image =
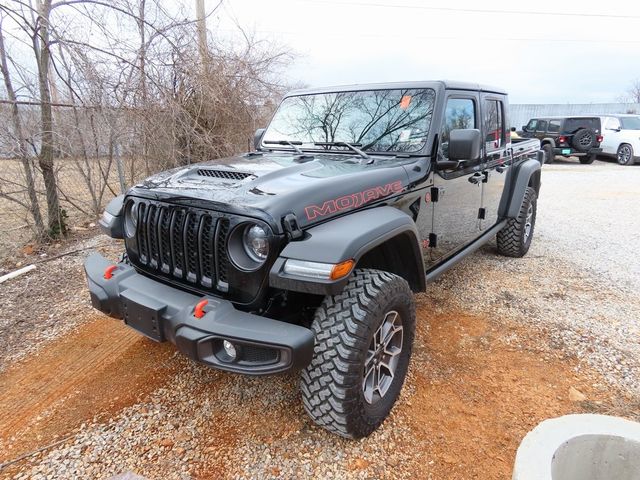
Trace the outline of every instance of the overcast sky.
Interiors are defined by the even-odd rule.
[[[240,25],[262,37],[290,46],[299,56],[288,73],[292,81],[299,80],[312,86],[411,80],[451,79],[492,84],[506,88],[510,93],[511,103],[587,103],[614,102],[640,75],[640,1],[573,0],[558,2],[522,2],[454,0],[449,1],[387,0],[225,0],[220,16],[210,19],[211,34],[232,32],[234,16]],[[212,8],[218,0],[206,0],[208,8]]]

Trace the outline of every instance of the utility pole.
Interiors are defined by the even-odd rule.
[[[206,24],[204,0],[196,0],[196,13],[197,25],[198,43],[198,47],[202,65],[203,74],[206,75],[208,71],[209,61],[209,55],[207,41],[207,29]]]

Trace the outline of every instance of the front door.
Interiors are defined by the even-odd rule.
[[[547,135],[547,124],[548,124],[547,120],[538,120],[536,127],[534,138],[537,138],[541,140],[545,138]]]
[[[479,224],[478,215],[481,204],[482,178],[481,167],[481,159],[464,162],[457,168],[449,171],[438,171],[434,176],[435,198],[432,194],[433,212],[432,234],[430,236],[430,264],[435,263],[451,255],[461,248],[470,243],[479,235]],[[467,94],[450,94],[446,100],[445,116],[439,142],[438,159],[445,161],[448,157],[448,143],[451,130],[479,128],[479,96],[471,92]]]
[[[505,186],[505,180],[511,164],[511,158],[506,145],[504,98],[498,95],[482,94],[482,116],[483,120],[482,131],[484,136],[483,155],[483,162],[482,166],[485,179],[482,185],[482,210],[480,214],[481,219],[480,226],[481,230],[494,226],[498,220],[498,212]]]

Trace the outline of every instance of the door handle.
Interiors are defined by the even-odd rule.
[[[495,168],[495,170],[499,173],[503,173],[509,167],[502,165],[500,165]]]

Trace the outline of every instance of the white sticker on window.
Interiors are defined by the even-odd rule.
[[[408,141],[410,139],[412,131],[412,129],[405,129],[400,132],[399,141],[404,142]]]

